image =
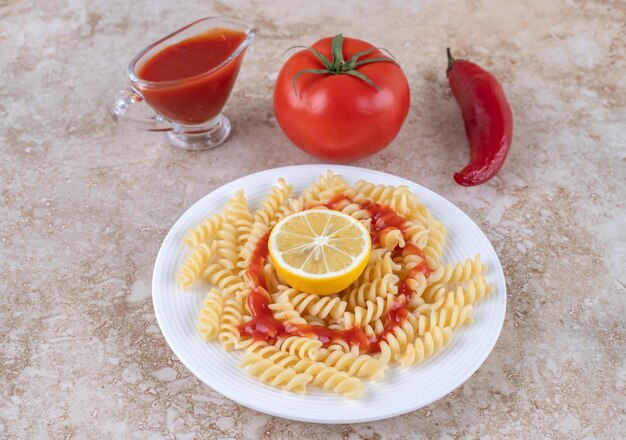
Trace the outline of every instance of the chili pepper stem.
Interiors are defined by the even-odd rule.
[[[447,53],[448,65],[446,72],[447,74],[451,70],[453,65],[456,60],[451,54],[451,49],[448,47],[446,50]]]

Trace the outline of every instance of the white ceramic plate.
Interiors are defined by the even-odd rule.
[[[304,165],[272,169],[243,177],[218,188],[193,205],[175,224],[165,239],[156,260],[153,276],[153,303],[158,322],[166,340],[176,355],[187,368],[201,380],[216,391],[238,403],[261,412],[289,419],[318,423],[353,423],[377,420],[410,412],[438,400],[464,383],[483,363],[495,345],[504,321],[506,302],[505,280],[500,262],[491,244],[476,224],[456,206],[437,194],[415,183],[389,174],[362,168],[331,165]],[[495,292],[474,307],[474,324],[456,330],[448,347],[420,365],[406,369],[393,365],[381,382],[365,381],[365,393],[360,400],[348,400],[327,391],[313,389],[305,395],[286,392],[259,382],[237,366],[242,357],[242,352],[224,352],[218,342],[205,343],[200,337],[196,327],[198,313],[208,286],[198,286],[190,291],[179,291],[176,275],[188,251],[182,241],[187,230],[198,223],[209,213],[220,210],[236,190],[244,189],[252,208],[256,208],[279,177],[284,177],[294,188],[294,193],[299,193],[329,169],[340,174],[351,183],[361,179],[380,184],[406,185],[421,198],[434,216],[443,222],[448,232],[443,262],[456,262],[480,253],[483,262],[489,266],[486,278],[489,283],[495,286]]]

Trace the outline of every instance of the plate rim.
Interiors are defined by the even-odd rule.
[[[420,409],[441,399],[454,391],[464,384],[485,362],[492,352],[501,334],[505,320],[507,301],[506,279],[500,259],[492,243],[477,223],[464,211],[455,204],[443,196],[409,179],[389,173],[364,167],[332,164],[302,164],[272,168],[248,174],[222,184],[212,190],[194,202],[181,214],[168,231],[162,242],[154,262],[151,291],[151,299],[158,326],[168,346],[180,362],[202,383],[222,396],[240,405],[268,415],[301,422],[324,424],[344,424],[369,422],[396,417]],[[353,417],[329,420],[322,420],[304,415],[288,416],[281,413],[232,396],[210,384],[181,356],[164,328],[164,318],[157,306],[155,299],[159,264],[165,257],[165,245],[172,233],[190,214],[196,206],[225,187],[239,182],[268,174],[280,176],[280,172],[295,169],[304,169],[308,172],[319,170],[316,175],[320,175],[329,170],[341,174],[349,173],[353,170],[364,170],[372,174],[372,183],[377,184],[375,176],[391,178],[402,184],[416,185],[420,190],[436,198],[440,198],[452,206],[478,228],[488,244],[492,249],[497,261],[497,267],[490,267],[490,271],[498,271],[503,283],[502,305],[499,310],[497,332],[492,332],[495,336],[489,347],[479,359],[475,368],[471,368],[454,387],[447,391],[439,393],[426,403],[422,402],[411,408],[405,408],[374,416],[359,416],[358,414]]]

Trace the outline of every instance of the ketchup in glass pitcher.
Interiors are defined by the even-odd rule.
[[[169,144],[178,148],[195,151],[213,148],[226,142],[231,131],[230,121],[222,112],[235,83],[246,50],[255,36],[256,30],[252,24],[236,19],[220,17],[206,17],[193,22],[151,44],[138,53],[128,66],[127,73],[131,87],[119,92],[111,108],[111,115],[117,123],[148,131],[162,132]]]
[[[246,38],[246,33],[238,30],[215,28],[161,49],[145,61],[137,71],[137,75],[141,80],[158,82],[173,81],[170,87],[154,89],[148,87],[140,89],[144,99],[154,108],[159,109],[160,113],[168,119],[187,124],[195,124],[204,122],[218,115],[226,102],[234,85],[240,65],[241,59],[234,60],[221,68],[217,68],[229,58]],[[212,69],[216,69],[213,73],[206,75]]]

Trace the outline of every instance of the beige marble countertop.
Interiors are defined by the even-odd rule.
[[[3,300],[0,304],[0,438],[267,438],[372,439],[395,438],[512,438],[613,439],[626,436],[625,297],[626,189],[626,3],[617,1],[422,1],[262,2],[258,0],[200,2],[48,1],[0,1],[0,145],[1,149],[0,286]],[[410,414],[378,422],[336,426],[307,424],[272,417],[241,407],[202,384],[174,356],[157,327],[151,300],[151,276],[155,256],[168,229],[192,203],[218,186],[249,173],[282,165],[316,163],[315,159],[294,148],[282,134],[272,114],[271,95],[284,49],[339,32],[366,39],[391,50],[405,69],[411,86],[412,103],[408,119],[396,141],[387,149],[354,165],[395,173],[418,182],[456,203],[480,224],[500,255],[508,282],[508,310],[499,343],[482,367],[461,387],[443,399]],[[253,21],[259,30],[226,111],[235,128],[229,144],[208,152],[189,153],[167,146],[160,136],[116,127],[107,113],[116,91],[126,87],[125,70],[130,59],[145,45],[197,18],[210,15],[233,16]],[[461,118],[445,78],[445,45],[496,73],[506,90],[515,114],[515,141],[504,169],[496,178],[481,187],[463,188],[453,182],[452,175],[468,158]]]

